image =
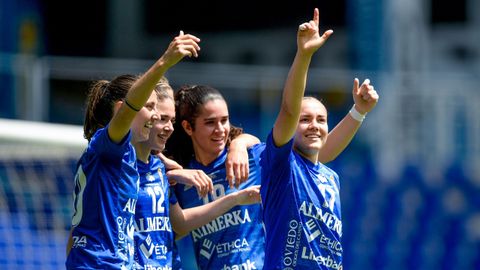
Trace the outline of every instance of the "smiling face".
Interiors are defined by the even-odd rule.
[[[206,165],[210,163],[222,153],[226,145],[230,129],[229,117],[227,105],[225,101],[221,99],[213,99],[208,101],[199,108],[199,114],[194,120],[194,128],[187,121],[183,121],[182,125],[189,136],[191,136],[196,159],[203,164]]]
[[[327,111],[325,107],[321,102],[314,98],[305,98],[302,102],[301,111],[298,125],[295,133],[294,142],[294,149],[301,154],[311,160],[317,160],[318,153],[320,149],[325,143],[327,139],[328,132],[327,115]]]
[[[148,140],[150,132],[150,130],[153,126],[153,124],[157,118],[156,108],[157,102],[157,95],[153,92],[145,104],[136,115],[133,120],[131,127],[132,135],[132,143],[142,142]]]
[[[157,108],[158,120],[156,120],[150,132],[148,143],[151,150],[162,151],[164,150],[167,140],[170,136],[174,130],[173,125],[175,118],[175,109],[173,99],[166,98],[162,100],[157,103]]]

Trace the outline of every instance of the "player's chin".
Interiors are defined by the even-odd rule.
[[[133,138],[132,137],[132,142],[144,142],[149,140],[149,132],[147,131],[142,130],[141,132],[137,132],[132,134]]]
[[[149,140],[150,136],[150,128],[143,128],[141,135],[140,133],[141,141],[145,141]]]
[[[162,151],[165,149],[165,145],[167,145],[163,142],[156,142],[154,146],[155,148],[155,150],[157,150],[161,152]]]
[[[147,134],[142,134],[142,135],[138,137],[136,141],[139,142],[145,142],[149,140],[149,135]]]
[[[220,144],[222,145],[217,145],[213,148],[215,148],[217,152],[222,152],[225,148],[225,144]]]
[[[311,141],[310,140],[306,142],[305,141],[304,148],[309,150],[310,151],[319,151],[322,146],[323,146],[323,142],[319,140]]]
[[[167,141],[168,137],[161,136],[157,136],[156,144],[160,146],[163,145],[164,147]]]
[[[225,143],[217,142],[216,142],[211,144],[211,149],[215,151],[215,152],[219,152],[219,153],[223,151],[225,148],[226,144]]]
[[[307,147],[312,148],[310,147],[316,148],[321,147],[323,145],[323,141],[319,138],[312,139],[308,138],[306,138],[303,140],[303,144]]]
[[[225,140],[211,140],[211,145],[214,147],[218,148],[222,148],[222,150],[225,148],[226,142]]]

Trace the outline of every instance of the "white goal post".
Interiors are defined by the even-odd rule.
[[[66,244],[71,222],[73,182],[76,163],[88,143],[83,137],[83,130],[81,126],[54,124],[16,120],[0,119],[0,255],[0,269],[64,269]]]
[[[83,138],[83,129],[81,126],[60,124],[44,123],[40,122],[5,119],[0,119],[0,158],[9,158],[32,157],[40,154],[46,158],[50,155],[53,156],[79,156],[87,144],[87,140]],[[44,151],[48,151],[46,154]]]

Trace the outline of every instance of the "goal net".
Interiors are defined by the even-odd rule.
[[[0,269],[64,269],[66,254],[65,250],[70,224],[74,171],[77,160],[86,145],[81,127],[64,125],[0,119]]]

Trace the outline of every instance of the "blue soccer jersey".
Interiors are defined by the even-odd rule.
[[[173,248],[172,259],[173,261],[172,266],[172,270],[183,270],[183,267],[180,254],[178,248],[175,241],[173,244]]]
[[[136,206],[135,221],[135,255],[136,269],[172,269],[172,255],[173,251],[174,235],[170,220],[170,204],[177,203],[175,196],[171,196],[170,192],[169,183],[166,177],[164,165],[157,156],[150,156],[148,165],[138,160],[138,169],[140,176],[140,189]]]
[[[102,128],[95,133],[79,161],[75,178],[74,201],[74,213],[72,219],[72,236],[73,244],[66,261],[66,269],[129,269],[133,268],[134,242],[134,220],[135,206],[138,194],[138,176],[135,151],[130,142],[130,133],[118,144],[111,141],[108,135],[107,128]]]
[[[342,247],[341,243],[342,229],[338,175],[332,170],[320,163],[314,164],[293,151],[293,139],[284,146],[276,147],[273,142],[272,133],[268,136],[266,147],[261,159],[262,173],[261,193],[264,212],[263,212],[266,234],[266,244],[264,269],[342,269]]]
[[[261,219],[261,208],[259,204],[244,206],[237,206],[204,226],[194,230],[190,233],[194,248],[197,264],[200,269],[262,269],[264,256],[264,236],[263,223]],[[229,187],[226,175],[225,163],[227,155],[226,149],[221,155],[208,166],[204,166],[194,160],[190,163],[190,168],[203,170],[213,181],[213,193],[204,198],[199,198],[195,188],[178,184],[174,187],[180,205],[184,208],[189,208],[202,205],[236,191]],[[259,155],[264,146],[258,145],[249,150],[250,170],[249,179],[240,185],[240,189],[251,186],[260,184]]]

